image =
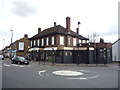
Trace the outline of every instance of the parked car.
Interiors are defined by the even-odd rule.
[[[12,64],[16,63],[14,64],[20,64],[18,65],[24,64],[28,65],[29,63],[30,62],[23,57],[19,56],[14,56],[11,61],[12,61]]]
[[[0,60],[4,60],[4,56],[2,55],[0,55]]]

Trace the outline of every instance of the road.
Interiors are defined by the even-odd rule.
[[[30,63],[30,65],[21,65],[11,64],[11,61],[7,59],[8,60],[4,60],[2,66],[2,80],[3,78],[2,87],[5,88],[118,88],[118,71],[119,71],[117,66],[113,65],[106,67],[89,67],[73,66],[69,66],[59,65],[61,66],[43,65],[33,64],[33,62]],[[58,71],[60,70],[64,70],[80,72],[83,74],[81,75],[75,76],[71,76],[57,75],[53,74],[54,71]],[[67,73],[61,72],[65,74]]]

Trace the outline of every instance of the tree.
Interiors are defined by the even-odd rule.
[[[95,32],[91,32],[93,33],[88,33],[87,35],[89,39],[89,42],[95,43],[95,41],[96,43],[99,36],[99,34]]]

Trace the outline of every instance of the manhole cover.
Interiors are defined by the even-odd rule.
[[[56,75],[67,76],[76,76],[84,74],[83,73],[75,71],[67,70],[61,70],[57,71],[51,72]]]

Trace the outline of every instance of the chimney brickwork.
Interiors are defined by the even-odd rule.
[[[70,17],[66,17],[66,29],[69,34],[70,32]]]
[[[41,33],[41,28],[38,28],[38,34]]]

